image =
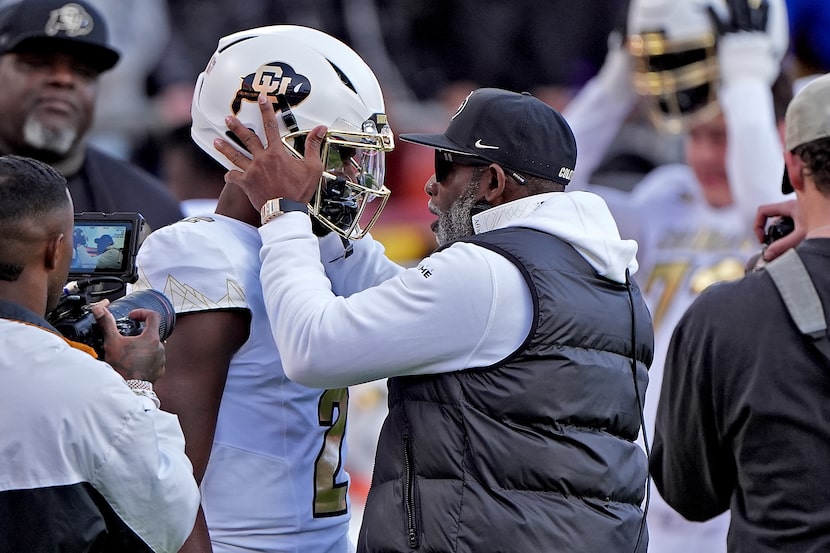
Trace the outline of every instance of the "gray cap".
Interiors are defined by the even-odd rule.
[[[787,151],[791,151],[800,146],[821,139],[830,138],[830,72],[812,81],[795,96],[788,106],[785,117],[785,146]],[[782,185],[782,193],[794,192],[785,169]]]

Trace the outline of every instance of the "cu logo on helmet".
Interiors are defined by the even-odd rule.
[[[275,109],[279,107],[295,107],[307,98],[312,90],[308,78],[296,72],[290,65],[280,62],[272,62],[261,66],[256,71],[245,76],[232,104],[232,112],[237,115],[241,109],[242,101],[256,102],[260,93],[265,93],[269,98]],[[280,106],[286,102],[288,106]]]

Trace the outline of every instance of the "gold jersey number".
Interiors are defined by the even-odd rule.
[[[337,482],[336,478],[342,465],[342,447],[345,434],[349,395],[347,388],[325,390],[319,399],[318,410],[319,423],[321,427],[326,427],[323,444],[315,462],[315,489],[313,507],[313,514],[315,518],[341,515],[347,513],[347,504],[348,482]]]

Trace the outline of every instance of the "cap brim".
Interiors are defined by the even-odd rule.
[[[789,194],[795,191],[794,190],[790,181],[786,167],[785,167],[782,179],[782,183],[781,190],[783,194]]]
[[[3,51],[7,52],[34,51],[59,49],[77,57],[101,72],[107,71],[116,65],[120,58],[120,53],[106,46],[62,37],[46,37],[40,34],[34,35],[23,35],[15,42],[7,46]]]
[[[447,138],[444,134],[432,134],[410,133],[408,134],[401,134],[398,138],[404,141],[434,148],[439,150],[443,150],[462,155],[475,155],[474,153],[466,150],[456,143]]]

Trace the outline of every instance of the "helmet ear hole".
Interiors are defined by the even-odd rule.
[[[235,144],[246,152],[250,153],[250,151],[241,139],[234,133],[229,130],[225,132],[225,138],[229,141]],[[253,132],[256,130],[248,128]]]

